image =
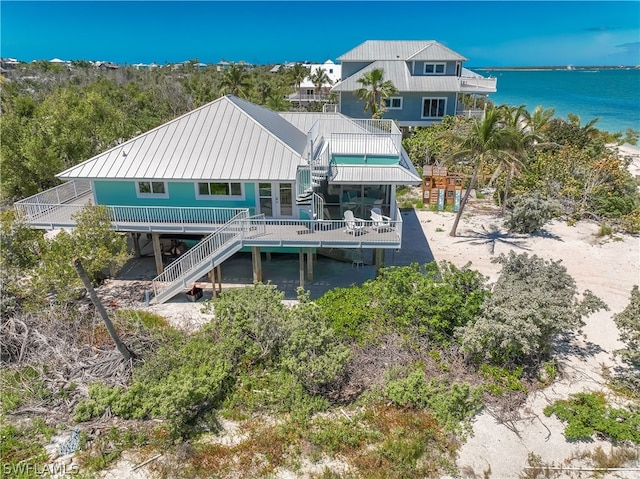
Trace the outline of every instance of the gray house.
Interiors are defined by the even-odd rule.
[[[384,80],[390,80],[398,91],[398,95],[383,100],[386,111],[383,117],[396,120],[401,127],[425,126],[439,121],[446,115],[482,116],[483,108],[475,107],[477,99],[496,92],[496,79],[483,77],[463,67],[466,58],[435,41],[387,41],[369,40],[337,58],[342,62],[342,81],[331,89],[339,94],[339,112],[353,118],[369,118],[371,113],[364,111],[364,102],[359,99],[355,92],[363,86],[357,81],[366,73],[376,69],[382,69],[384,73]]]

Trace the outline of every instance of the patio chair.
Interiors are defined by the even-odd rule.
[[[346,210],[344,213],[344,219],[347,227],[348,228],[344,231],[350,234],[357,235],[364,233],[365,224],[365,220],[355,217],[351,210]]]
[[[384,231],[388,231],[394,229],[390,222],[391,218],[387,216],[384,216],[379,208],[372,208],[371,213],[371,219],[373,222],[373,228],[378,232]]]

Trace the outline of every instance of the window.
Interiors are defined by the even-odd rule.
[[[314,94],[314,90],[312,89],[307,89],[306,92],[307,95],[312,95]]]
[[[137,195],[144,197],[148,196],[159,197],[168,197],[166,183],[162,182],[148,181],[138,181],[137,184]]]
[[[446,98],[422,98],[423,103],[422,118],[440,118],[445,116],[446,108]]]
[[[392,97],[384,99],[384,104],[387,109],[391,110],[398,109],[402,109],[403,100],[402,97]]]
[[[201,182],[203,183],[197,183],[197,188],[198,196],[202,197],[205,196],[242,196],[242,188],[241,183],[229,183],[223,182],[207,183]]]
[[[425,63],[424,68],[424,73],[427,74],[440,75],[444,75],[445,73],[445,64],[443,63]]]

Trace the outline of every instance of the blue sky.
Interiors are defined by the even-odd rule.
[[[106,60],[122,63],[178,62],[196,58],[203,62],[214,63],[222,59],[263,64],[307,60],[317,62],[335,58],[368,39],[404,39],[437,40],[468,58],[467,66],[608,65],[640,65],[640,1],[622,2],[570,1],[566,2],[488,1],[321,1],[257,1],[214,2],[141,1],[43,2],[2,0],[0,4],[0,55],[27,61],[52,58]]]

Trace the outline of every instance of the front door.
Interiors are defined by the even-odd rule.
[[[260,213],[264,213],[265,217],[276,218],[293,218],[293,183],[259,183],[259,191]]]

